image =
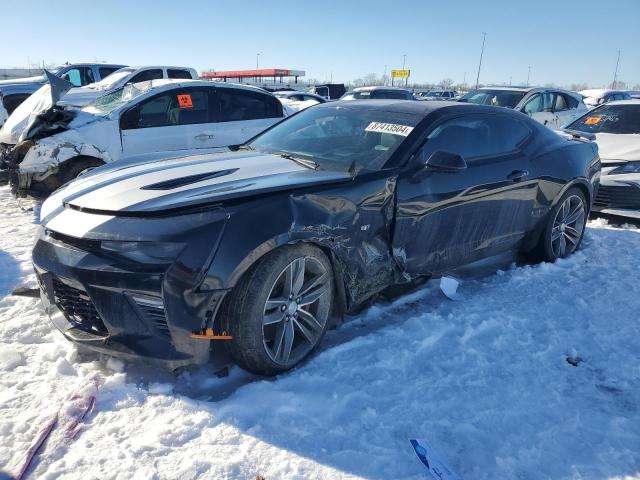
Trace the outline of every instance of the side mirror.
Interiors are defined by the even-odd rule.
[[[437,171],[454,173],[466,169],[467,165],[463,157],[458,154],[445,151],[434,151],[425,162],[425,168]]]

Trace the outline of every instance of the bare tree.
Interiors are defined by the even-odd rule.
[[[379,83],[377,75],[374,73],[369,73],[364,77],[364,81],[366,85],[378,85]]]
[[[450,78],[446,78],[442,80],[441,79],[440,85],[442,89],[448,89],[454,84],[454,80]]]

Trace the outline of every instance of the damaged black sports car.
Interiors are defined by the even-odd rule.
[[[195,156],[127,166],[112,165],[96,169],[58,191],[44,203],[33,258],[44,303],[53,322],[69,340],[101,352],[162,362],[171,367],[208,361],[210,348],[225,345],[241,367],[262,374],[274,374],[292,368],[316,349],[332,321],[388,287],[439,274],[474,260],[515,249],[547,262],[571,254],[579,246],[600,173],[597,146],[578,135],[562,137],[518,112],[499,108],[447,102],[409,102],[382,100],[325,103],[292,116],[230,153]]]

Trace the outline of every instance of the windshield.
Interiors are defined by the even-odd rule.
[[[107,115],[119,107],[127,103],[148,91],[151,87],[151,81],[134,84],[129,84],[120,89],[106,95],[100,97],[85,106],[82,110],[92,114]]]
[[[588,113],[572,123],[566,128],[579,131],[591,133],[635,134],[640,134],[640,104],[634,105],[612,105],[608,104],[600,107]]]
[[[478,89],[470,92],[463,96],[459,101],[483,105],[502,106],[500,107],[514,108],[524,97],[526,93],[522,91],[502,90]]]
[[[107,89],[113,87],[117,83],[129,76],[136,69],[126,68],[117,70],[117,71],[109,75],[100,81],[95,83],[91,85],[92,88],[99,89]]]
[[[419,116],[376,109],[333,106],[305,110],[282,122],[253,140],[247,147],[265,153],[284,154],[303,160],[312,160],[321,170],[347,171],[380,170],[421,119]]]

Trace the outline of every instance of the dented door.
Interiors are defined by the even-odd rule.
[[[499,253],[515,247],[523,238],[531,223],[534,202],[537,189],[537,180],[531,176],[530,161],[524,152],[517,150],[510,153],[473,157],[473,149],[481,149],[479,136],[475,136],[471,146],[466,146],[460,138],[461,132],[474,126],[467,115],[464,128],[457,124],[452,131],[458,135],[456,145],[429,139],[425,147],[427,157],[430,150],[447,150],[457,153],[465,153],[468,168],[454,173],[431,170],[423,167],[424,171],[408,171],[399,178],[397,189],[396,221],[393,243],[394,255],[410,275],[440,273],[485,256]],[[500,134],[500,125],[493,122],[491,134]],[[487,125],[479,121],[480,127],[484,129]],[[492,142],[485,148],[494,148]],[[444,140],[445,135],[437,140]]]

